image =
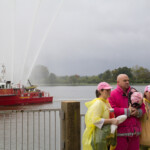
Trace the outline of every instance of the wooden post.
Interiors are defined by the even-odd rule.
[[[80,102],[74,101],[63,101],[61,104],[61,108],[64,113],[64,119],[62,121],[61,135],[61,139],[63,144],[61,145],[63,145],[61,149],[62,150],[80,150],[81,145],[80,138]]]

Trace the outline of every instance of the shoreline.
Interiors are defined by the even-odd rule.
[[[80,83],[82,84],[78,83],[74,83],[76,84],[36,84],[34,85],[43,86],[53,86],[51,87],[56,86],[97,86],[97,84],[95,83],[89,83],[91,84],[87,83],[86,84]],[[139,85],[140,86],[146,85],[150,85],[150,83],[130,83],[130,86],[134,86],[135,84],[135,86]],[[117,83],[108,83],[111,85],[117,85]]]

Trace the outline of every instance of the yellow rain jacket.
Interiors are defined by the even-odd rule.
[[[115,136],[110,133],[110,125],[103,125],[101,129],[100,129],[93,124],[101,121],[102,117],[104,119],[109,119],[110,114],[109,109],[110,108],[111,108],[110,104],[109,104],[108,100],[107,100],[100,98],[95,98],[95,99],[89,102],[86,102],[85,104],[88,109],[86,114],[85,116],[85,120],[86,128],[83,134],[82,142],[83,146],[83,150],[97,150],[101,149],[103,150],[107,150],[107,146],[111,144],[111,145],[115,146],[116,144],[116,136]]]
[[[141,123],[141,127],[142,129],[140,137],[140,144],[146,146],[150,146],[150,136],[149,132],[150,128],[150,101],[145,98],[144,97],[144,101],[143,101],[145,105],[146,112],[142,118],[140,119]]]

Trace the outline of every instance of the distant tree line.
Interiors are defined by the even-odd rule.
[[[35,67],[34,68],[30,77],[31,82],[35,84],[39,84],[56,85],[79,85],[92,84],[96,84],[102,81],[105,81],[111,83],[116,83],[116,79],[118,75],[119,74],[124,73],[128,75],[130,79],[130,83],[150,83],[150,70],[149,70],[146,68],[140,66],[136,66],[131,68],[125,67],[120,67],[116,69],[112,70],[107,70],[104,72],[97,75],[91,76],[82,76],[75,74],[77,75],[65,76],[57,76],[56,74],[52,73],[50,73],[46,66],[39,65]]]

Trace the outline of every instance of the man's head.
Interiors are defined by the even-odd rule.
[[[129,77],[125,74],[119,74],[117,77],[117,84],[124,90],[122,91],[126,91],[129,87],[130,86],[129,83]]]

